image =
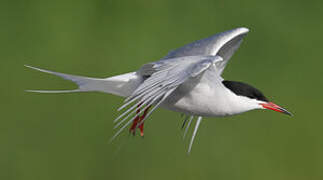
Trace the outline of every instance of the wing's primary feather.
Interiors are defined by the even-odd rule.
[[[183,139],[185,139],[187,133],[192,121],[194,117],[195,116],[190,116],[190,118],[186,127],[183,135]]]
[[[242,27],[237,28],[216,34],[207,38],[196,41],[191,43],[169,52],[164,58],[165,59],[188,56],[200,56],[204,55],[205,56],[209,55],[213,56],[218,55],[222,57],[223,61],[218,68],[221,75],[227,63],[234,53],[239,47],[242,41],[244,36],[249,32],[249,29]]]
[[[202,120],[202,117],[200,116],[198,116],[198,119],[197,119],[195,127],[192,135],[188,150],[188,155],[191,151],[192,145],[193,145],[194,139],[197,133],[197,131]]]
[[[126,100],[125,104],[118,109],[120,110],[126,107],[136,101],[138,101],[118,117],[116,118],[115,123],[122,118],[124,118],[116,124],[115,128],[121,126],[126,120],[130,118],[130,120],[121,127],[113,137],[113,139],[128,125],[135,119],[136,115],[135,113],[138,109],[148,107],[154,105],[152,109],[146,116],[137,126],[143,123],[158,106],[180,85],[190,78],[193,78],[201,74],[212,65],[216,66],[215,65],[223,60],[220,56],[190,56],[186,57],[181,57],[163,60],[145,65],[140,69],[138,73],[147,75],[151,76],[143,82]]]

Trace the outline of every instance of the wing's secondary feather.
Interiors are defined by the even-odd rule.
[[[143,82],[126,100],[124,105],[119,108],[119,111],[127,107],[132,104],[126,111],[116,118],[114,122],[116,122],[115,128],[120,127],[123,123],[123,125],[116,133],[112,138],[113,140],[119,134],[121,133],[124,128],[134,121],[136,114],[135,114],[139,109],[149,107],[154,104],[154,106],[152,109],[145,117],[137,126],[138,126],[144,122],[156,108],[160,106],[164,101],[176,88],[182,84],[187,80],[195,77],[201,74],[211,66],[213,65],[216,66],[216,63],[221,62],[223,59],[219,56],[191,56],[187,57],[182,57],[165,60],[154,63],[150,63],[149,65],[144,65],[142,69],[138,73],[149,75],[150,77]]]

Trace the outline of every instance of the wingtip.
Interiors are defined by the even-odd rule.
[[[24,92],[31,93],[54,93],[52,91],[46,90],[24,90]]]
[[[57,93],[68,93],[77,92],[81,92],[83,91],[79,89],[75,89],[73,90],[24,90],[25,92],[38,93],[54,94]]]
[[[33,93],[54,93],[52,91],[48,90],[24,90],[24,92]]]
[[[248,28],[244,27],[238,27],[240,28],[235,29],[239,31],[239,33],[244,34],[248,33],[250,30]]]
[[[24,64],[24,68],[25,67],[33,69],[37,69],[35,67],[28,65]]]
[[[38,71],[50,73],[48,72],[50,71],[42,69],[28,65],[25,64],[24,66],[28,68],[33,69]]]

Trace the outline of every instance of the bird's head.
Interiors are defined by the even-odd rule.
[[[233,81],[229,81],[225,80],[222,82],[225,86],[225,87],[229,89],[234,93],[239,96],[243,99],[243,104],[249,108],[248,110],[257,109],[267,109],[286,114],[291,116],[292,114],[285,109],[268,100],[263,94],[262,92],[255,88],[245,83]]]

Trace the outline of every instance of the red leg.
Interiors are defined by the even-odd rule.
[[[144,134],[144,128],[143,130],[144,126],[144,122],[141,121],[145,118],[146,114],[147,116],[148,111],[151,106],[147,107],[144,111],[144,112],[142,116],[140,116],[139,122],[138,120],[139,126],[138,128],[140,129],[140,135],[143,136]]]
[[[133,134],[134,136],[135,134],[135,133],[137,126],[138,122],[140,122],[140,118],[141,120],[139,113],[140,115],[140,107],[136,112],[136,116],[134,120],[133,121],[131,128],[130,126],[129,132]],[[139,103],[138,108],[140,105]]]

